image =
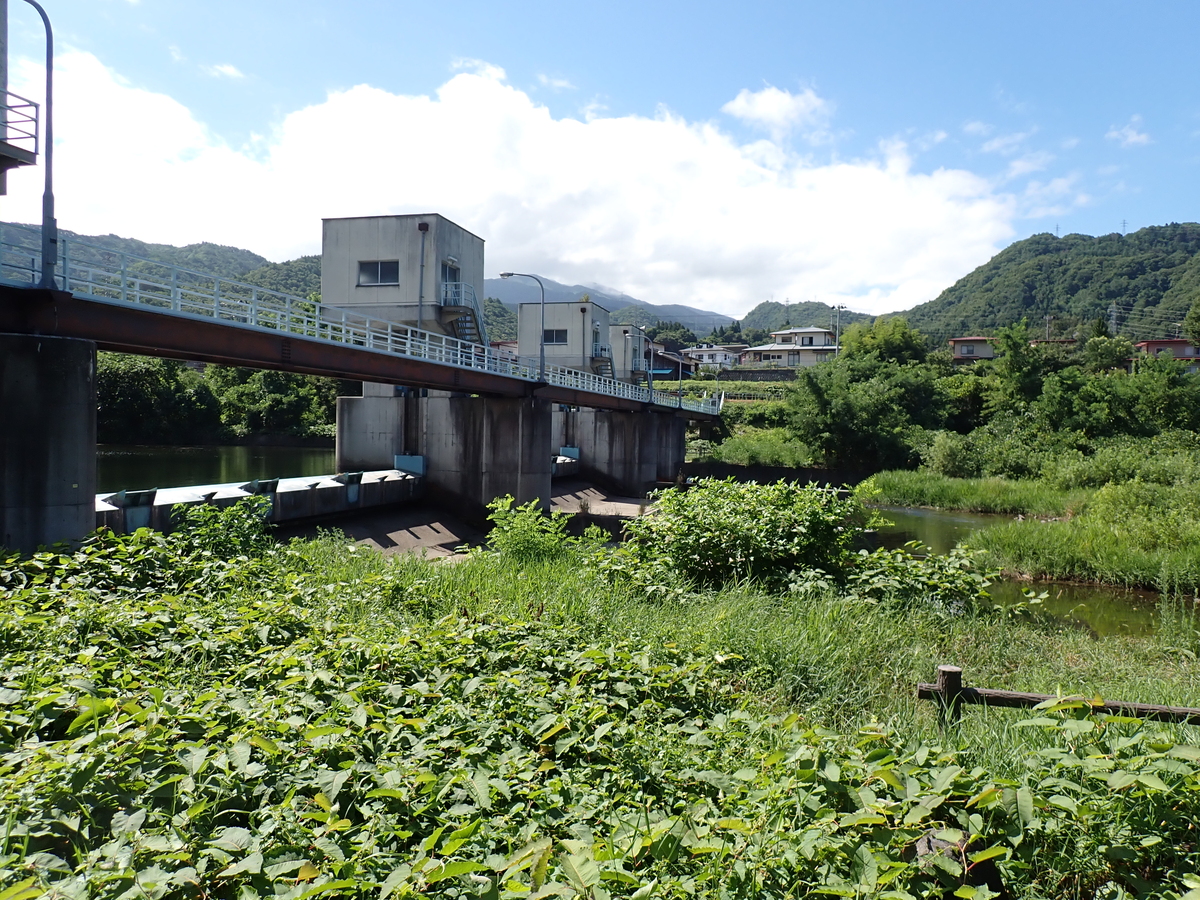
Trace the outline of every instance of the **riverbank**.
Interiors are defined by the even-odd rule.
[[[337,897],[393,895],[474,896],[560,887],[562,896],[594,896],[728,897],[969,893],[986,860],[1011,896],[1083,896],[1149,887],[1149,896],[1183,895],[1200,858],[1191,828],[1200,816],[1200,731],[1186,726],[1122,724],[1068,706],[1039,712],[968,707],[960,728],[943,736],[933,704],[915,701],[915,682],[931,680],[938,663],[963,663],[971,685],[1200,706],[1197,623],[1176,615],[1158,637],[1099,639],[1028,616],[936,603],[876,580],[863,596],[813,577],[802,591],[767,593],[743,582],[668,600],[605,567],[588,542],[566,544],[552,557],[530,558],[529,521],[512,520],[502,552],[479,552],[452,566],[351,547],[333,534],[279,548],[260,541],[235,510],[176,538],[126,538],[70,557],[0,565],[4,705],[0,705],[0,794],[27,835],[0,876],[0,888],[84,886],[91,897],[114,898],[132,888],[265,894],[297,889]],[[933,866],[918,848],[932,836],[967,847]]]
[[[1092,489],[1061,490],[1039,480],[1018,481],[998,478],[958,479],[926,472],[888,471],[872,477],[878,502],[956,510],[1018,514],[1030,518],[993,524],[972,534],[972,547],[985,551],[987,562],[1016,577],[1120,586],[1196,596],[1200,591],[1200,485],[1192,483],[1165,485],[1133,480]]]

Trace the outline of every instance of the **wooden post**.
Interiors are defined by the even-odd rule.
[[[951,724],[957,724],[961,717],[961,695],[963,690],[962,673],[961,667],[949,665],[938,666],[936,685],[940,700],[939,723],[944,728],[948,719]]]

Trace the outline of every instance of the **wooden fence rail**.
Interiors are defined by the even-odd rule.
[[[1119,701],[1103,701],[1082,697],[1060,698],[1056,696],[991,689],[963,687],[962,668],[955,666],[943,665],[938,667],[937,681],[933,684],[921,683],[917,685],[918,699],[936,700],[939,704],[941,721],[959,722],[962,704],[970,704],[1014,708],[1031,708],[1048,701],[1077,699],[1089,705],[1094,713],[1100,711],[1140,718],[1195,724],[1200,724],[1200,708],[1176,707]]]

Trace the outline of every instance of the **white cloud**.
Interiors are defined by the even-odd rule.
[[[1046,169],[1055,158],[1054,154],[1044,151],[1038,151],[1024,154],[1010,162],[1005,176],[1010,179],[1017,178]]]
[[[552,78],[544,74],[539,74],[537,77],[540,84],[551,89],[556,91],[567,90],[574,90],[576,86],[566,79],[562,79]]]
[[[1115,141],[1122,147],[1142,146],[1150,144],[1152,140],[1148,134],[1139,130],[1142,123],[1142,116],[1134,114],[1130,119],[1129,123],[1120,128],[1113,126],[1106,134],[1107,139]]]
[[[595,115],[587,120],[559,118],[505,81],[502,69],[484,63],[467,66],[430,96],[404,96],[362,84],[290,114],[251,149],[231,148],[174,98],[131,87],[87,52],[61,54],[56,75],[56,184],[62,227],[89,234],[113,233],[174,244],[208,241],[248,248],[277,261],[320,251],[321,218],[436,210],[487,239],[488,271],[536,271],[569,283],[609,283],[650,302],[687,304],[738,315],[771,296],[811,297],[875,313],[903,308],[930,299],[1012,239],[1014,221],[1031,206],[1064,202],[1056,188],[1027,199],[971,172],[953,169],[919,172],[905,142],[888,141],[862,159],[813,161],[766,139],[743,143],[712,122],[691,122],[664,109],[652,117]],[[0,218],[34,223],[40,219],[41,172],[35,168],[10,173],[10,195],[0,201]],[[41,69],[24,59],[12,71],[13,91],[37,98]],[[146,123],[136,141],[96,142],[115,120]],[[342,141],[331,160],[329,134],[359,137]],[[421,135],[451,136],[432,147]]]
[[[741,90],[737,96],[722,107],[722,111],[749,124],[767,130],[777,142],[796,129],[801,128],[806,130],[810,138],[824,136],[825,124],[832,110],[830,104],[808,88],[796,94],[769,85],[760,91]]]
[[[991,134],[994,129],[992,125],[979,121],[970,121],[963,125],[963,131],[969,134],[976,136],[985,137]]]
[[[217,64],[219,65],[205,66],[201,67],[207,74],[213,77],[222,77],[234,79],[240,79],[246,77],[238,68],[231,64]]]
[[[174,62],[180,62],[185,61],[186,58],[178,46],[174,45],[169,45],[168,50],[171,57]]]
[[[1019,151],[1023,143],[1033,134],[1034,130],[1012,133],[998,136],[984,143],[981,148],[984,152],[1010,155]]]

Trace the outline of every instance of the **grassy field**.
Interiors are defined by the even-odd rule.
[[[611,553],[592,539],[564,539],[560,526],[509,509],[493,546],[457,564],[386,558],[333,535],[276,548],[242,511],[214,514],[176,536],[100,537],[77,554],[0,562],[0,808],[6,812],[0,852],[0,897],[111,897],[631,897],[993,896],[984,876],[1001,879],[1012,896],[1190,898],[1200,864],[1200,733],[1194,728],[1089,716],[1076,702],[1039,712],[969,709],[960,727],[942,735],[932,705],[914,700],[914,685],[947,661],[962,664],[972,685],[1200,706],[1200,639],[1194,609],[1170,603],[1155,637],[1095,639],[1020,610],[1002,614],[971,603],[982,578],[966,557],[917,562],[896,551],[866,556],[784,541],[775,526],[735,547],[736,515],[727,515],[731,572],[758,572],[757,553],[781,561],[820,551],[820,565],[770,581],[733,578],[712,589],[662,572],[689,572],[685,557],[706,539],[680,520],[699,509],[680,500],[649,530],[675,534],[681,557]],[[818,528],[855,513],[831,492],[791,508],[780,490],[769,509]],[[919,858],[916,843],[931,834],[950,843],[948,853]]]

